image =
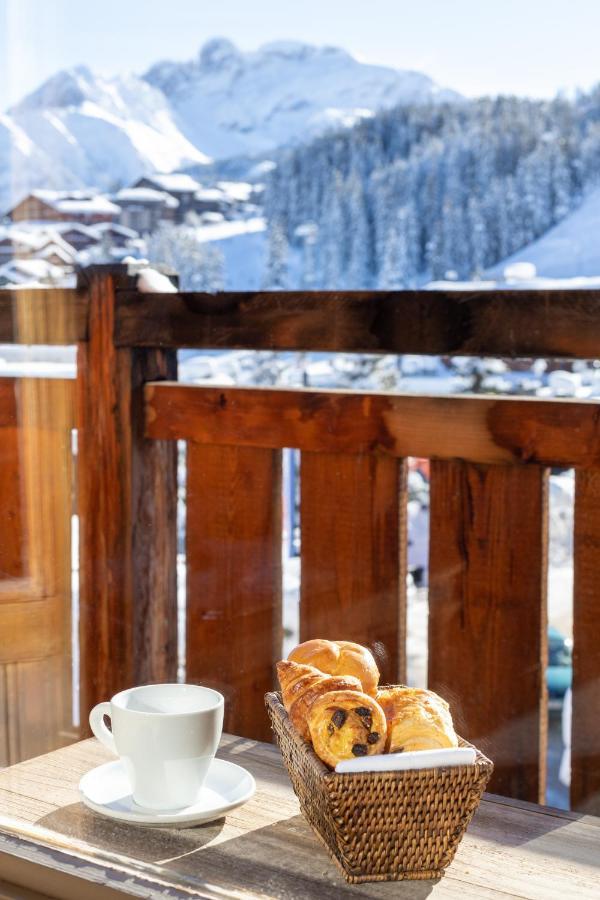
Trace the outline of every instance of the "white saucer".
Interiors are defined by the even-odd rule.
[[[216,757],[211,765],[198,802],[182,809],[164,812],[152,812],[137,805],[133,800],[129,781],[120,760],[115,760],[97,767],[84,775],[78,785],[83,803],[94,811],[111,818],[142,825],[172,825],[178,827],[187,827],[212,821],[244,803],[252,797],[256,788],[253,776],[242,767]]]

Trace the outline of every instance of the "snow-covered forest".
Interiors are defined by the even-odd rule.
[[[508,97],[438,105],[404,106],[378,113],[345,131],[328,134],[285,153],[271,175],[265,199],[270,238],[266,287],[298,287],[286,282],[285,263],[292,249],[302,258],[302,286],[318,288],[385,288],[416,287],[432,279],[476,279],[487,269],[543,234],[579,203],[587,191],[598,184],[600,173],[600,89],[572,100],[535,101]]]

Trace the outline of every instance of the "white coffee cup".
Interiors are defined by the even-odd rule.
[[[110,702],[101,702],[93,708],[89,717],[91,729],[99,740],[121,758],[130,781],[134,801],[140,806],[153,810],[179,809],[193,804],[199,799],[202,786],[218,747],[222,732],[224,708],[224,697],[214,689],[190,684],[156,684],[127,689],[113,696]],[[110,717],[112,734],[104,722],[105,716]]]

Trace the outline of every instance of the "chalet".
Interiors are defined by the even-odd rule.
[[[203,188],[197,191],[194,198],[194,211],[199,214],[210,212],[217,212],[225,215],[231,211],[234,204],[232,197],[219,187],[212,188]]]
[[[119,223],[127,228],[135,230],[139,234],[145,234],[154,231],[161,222],[176,222],[179,203],[177,199],[167,192],[147,187],[134,187],[123,189],[116,194],[114,198],[120,209]]]
[[[113,227],[113,223],[100,223],[96,225],[88,226],[73,222],[67,222],[63,223],[55,223],[54,230],[58,232],[64,241],[71,245],[78,252],[88,249],[99,244],[101,239],[97,229],[104,227]]]
[[[70,244],[53,228],[25,227],[12,226],[2,230],[0,237],[0,263],[15,259],[44,259],[57,266],[72,266],[76,258],[76,249]]]
[[[65,269],[54,265],[50,261],[39,259],[29,259],[25,260],[14,260],[0,266],[0,286],[35,284],[50,285],[59,284],[65,280]]]
[[[120,212],[119,208],[105,196],[85,191],[74,191],[34,190],[6,213],[7,217],[13,221],[54,222],[75,222],[86,225],[104,222],[111,222],[117,218]]]
[[[176,208],[175,221],[179,223],[183,222],[189,212],[196,212],[195,201],[196,194],[201,188],[201,184],[186,173],[171,173],[163,174],[157,173],[150,176],[143,176],[132,187],[137,188],[148,188],[167,193],[178,201],[178,207]]]
[[[115,248],[126,248],[130,246],[132,242],[137,240],[139,236],[137,231],[118,223],[101,223],[89,229],[98,241],[106,243]]]

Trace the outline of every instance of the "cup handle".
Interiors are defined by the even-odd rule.
[[[111,732],[107,727],[104,721],[104,716],[110,717],[111,708],[109,702],[101,702],[92,709],[89,716],[89,721],[91,729],[98,740],[102,743],[116,755],[118,755],[114,738]]]

